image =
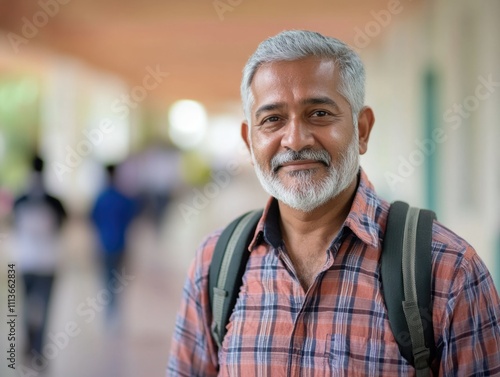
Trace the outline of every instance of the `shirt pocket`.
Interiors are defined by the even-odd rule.
[[[328,336],[330,343],[327,347],[325,357],[333,375],[337,376],[371,376],[375,377],[380,376],[410,376],[414,375],[414,370],[400,354],[397,344],[389,341],[352,336],[347,339],[345,335],[335,334],[331,334]]]

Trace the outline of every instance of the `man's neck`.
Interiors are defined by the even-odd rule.
[[[294,267],[298,279],[305,292],[309,289],[320,271],[324,268],[327,257],[327,250],[343,224],[350,210],[355,194],[358,180],[356,178],[348,188],[324,205],[312,211],[307,213],[293,209],[280,202],[280,226],[286,251]]]
[[[315,238],[318,241],[322,240],[329,243],[340,229],[349,213],[356,191],[358,183],[358,178],[356,178],[347,189],[342,192],[336,197],[319,207],[310,212],[299,211],[279,202],[280,218],[280,226],[285,244],[293,244],[295,240]]]

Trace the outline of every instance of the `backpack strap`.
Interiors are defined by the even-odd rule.
[[[436,217],[434,212],[410,207],[405,202],[394,202],[390,208],[383,248],[381,264],[381,271],[384,296],[391,328],[401,353],[417,370],[417,377],[430,376],[430,365],[435,353],[435,348],[432,321],[431,283],[432,265],[431,261],[432,239],[432,224]]]
[[[226,332],[226,327],[233,309],[236,303],[249,255],[248,248],[255,231],[258,222],[262,215],[263,210],[256,210],[247,213],[241,216],[228,225],[221,234],[217,242],[209,269],[209,291],[210,303],[212,311],[212,318],[211,333],[219,349]]]

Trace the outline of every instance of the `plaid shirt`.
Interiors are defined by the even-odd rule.
[[[389,323],[383,297],[379,264],[389,205],[377,196],[363,171],[349,215],[327,251],[327,262],[306,293],[297,278],[282,241],[279,224],[279,214],[276,200],[270,200],[260,221],[250,248],[251,252],[243,282],[221,349],[217,351],[210,334],[211,316],[208,291],[208,269],[219,232],[209,236],[201,246],[191,267],[184,289],[182,305],[177,319],[167,376],[305,376],[411,376],[416,372],[400,354]],[[433,276],[432,286],[434,334],[439,356],[433,364],[434,375],[447,376],[500,376],[500,301],[487,268],[470,245],[439,223],[434,223],[432,244]]]

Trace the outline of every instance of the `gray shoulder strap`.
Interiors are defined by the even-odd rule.
[[[248,247],[253,236],[258,222],[263,212],[262,210],[254,210],[236,219],[224,229],[217,242],[209,269],[209,282],[208,286],[210,302],[212,311],[212,323],[211,328],[212,336],[219,348],[226,333],[226,327],[233,309],[236,303],[249,255]]]
[[[402,265],[404,292],[405,299],[403,302],[403,308],[408,326],[410,336],[412,344],[414,361],[417,372],[417,377],[425,377],[430,376],[430,372],[428,362],[430,355],[430,350],[426,347],[424,333],[424,328],[421,317],[418,302],[416,280],[416,262],[417,228],[420,209],[410,207],[407,214],[403,240],[403,252]]]
[[[391,329],[398,344],[400,352],[405,359],[419,371],[419,376],[428,375],[430,365],[436,354],[432,321],[432,226],[436,217],[434,212],[410,207],[407,203],[396,201],[390,207],[384,239],[381,260],[381,276],[384,299],[386,306]]]

